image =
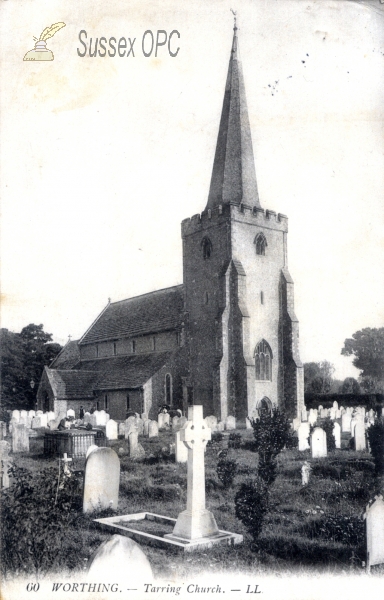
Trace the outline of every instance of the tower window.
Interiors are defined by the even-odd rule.
[[[132,353],[136,353],[136,341],[134,340],[132,340]]]
[[[263,381],[272,381],[272,358],[273,358],[271,349],[268,343],[264,339],[256,345],[254,356],[255,356],[256,380]]]
[[[104,399],[104,408],[106,412],[108,409],[108,396],[109,395],[105,394]]]
[[[156,349],[156,338],[154,335],[152,338],[152,350],[155,351]]]
[[[170,374],[168,372],[165,377],[165,400],[167,405],[171,406],[172,404],[172,378]]]
[[[99,357],[99,346],[100,345],[96,344],[96,357]]]
[[[127,411],[130,410],[130,397],[128,393],[126,396],[126,409]]]
[[[205,260],[210,258],[212,253],[212,244],[209,238],[208,237],[204,237],[201,242],[201,246],[203,254],[203,257]]]
[[[113,353],[116,357],[117,351],[117,345],[115,341],[113,344]]]
[[[256,249],[256,254],[259,255],[265,255],[265,249],[267,246],[267,242],[265,237],[263,233],[258,233],[255,238],[254,242]]]
[[[262,290],[260,293],[260,300],[261,304],[264,304],[264,294]]]

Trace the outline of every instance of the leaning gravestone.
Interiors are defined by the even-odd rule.
[[[13,426],[12,437],[12,449],[13,453],[24,452],[29,452],[29,443],[28,430],[26,426],[21,424],[17,424]]]
[[[158,437],[158,423],[155,421],[151,421],[149,422],[148,437],[150,438],[154,437]]]
[[[106,435],[107,439],[111,440],[115,440],[118,439],[118,426],[117,422],[111,419],[107,422],[106,427]]]
[[[85,471],[83,497],[83,512],[86,513],[108,508],[117,509],[118,503],[120,472],[120,462],[116,453],[111,448],[99,448],[91,453],[86,460]]]
[[[298,433],[298,450],[300,451],[304,451],[310,448],[308,441],[309,434],[310,430],[310,426],[309,422],[302,422],[299,427],[297,431]]]
[[[367,505],[366,511],[364,515],[366,522],[367,548],[367,568],[369,571],[371,566],[384,563],[384,504],[382,495],[376,496],[374,501]]]
[[[112,537],[101,544],[90,560],[89,568],[87,576],[87,580],[94,582],[99,582],[103,583],[109,581],[115,582],[126,588],[130,589],[143,583],[153,581],[153,573],[149,562],[146,556],[137,543],[128,537],[117,535],[113,535]]]
[[[335,421],[333,428],[333,435],[335,439],[335,445],[336,449],[340,449],[341,447],[341,430],[340,425],[336,422]]]
[[[326,457],[327,455],[326,433],[321,427],[316,427],[312,433],[310,437],[310,442],[312,458],[319,458]]]
[[[175,433],[175,459],[176,463],[186,463],[188,460],[188,449],[187,447],[181,439],[180,436],[180,430]]]

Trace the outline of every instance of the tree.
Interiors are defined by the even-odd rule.
[[[353,365],[361,371],[360,375],[363,377],[371,377],[380,381],[384,380],[384,327],[379,328],[365,328],[356,332],[349,338],[344,341],[344,346],[340,353],[345,356],[353,356]]]
[[[340,393],[345,394],[359,394],[360,392],[360,386],[358,382],[355,378],[351,377],[347,377],[344,381],[340,387]]]
[[[330,393],[332,382],[332,377],[335,370],[334,366],[328,361],[324,360],[317,363],[316,362],[304,363],[304,388],[305,392],[326,393]]]
[[[34,408],[36,392],[44,367],[50,364],[55,356],[61,351],[61,345],[52,342],[52,334],[44,332],[43,325],[30,324],[19,333],[13,333],[6,329],[0,329],[1,361],[1,399],[3,408]]]

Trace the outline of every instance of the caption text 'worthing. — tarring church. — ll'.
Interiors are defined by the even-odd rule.
[[[69,342],[50,366],[45,368],[38,390],[39,408],[63,415],[68,408],[105,409],[113,419],[124,419],[128,410],[155,417],[163,404],[186,411],[188,404],[203,404],[204,416],[213,415],[222,420],[232,414],[240,425],[259,408],[278,404],[293,419],[304,407],[303,370],[299,355],[299,327],[294,311],[294,288],[287,266],[287,217],[261,207],[257,186],[252,143],[241,63],[239,58],[237,29],[235,25],[221,118],[207,205],[203,212],[182,221],[183,259],[183,284],[125,300],[108,304],[80,340]]]

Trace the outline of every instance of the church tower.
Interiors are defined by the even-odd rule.
[[[184,290],[186,344],[189,356],[189,372],[188,385],[193,392],[193,403],[204,405],[204,416],[212,414],[223,420],[229,415],[235,416],[238,423],[244,423],[247,416],[256,415],[255,410],[276,405],[284,409],[289,417],[295,418],[304,406],[303,370],[299,355],[299,327],[294,311],[293,282],[287,268],[287,241],[288,221],[286,216],[261,207],[257,186],[252,143],[241,62],[239,56],[237,29],[235,22],[232,46],[208,199],[205,211],[182,222]]]

